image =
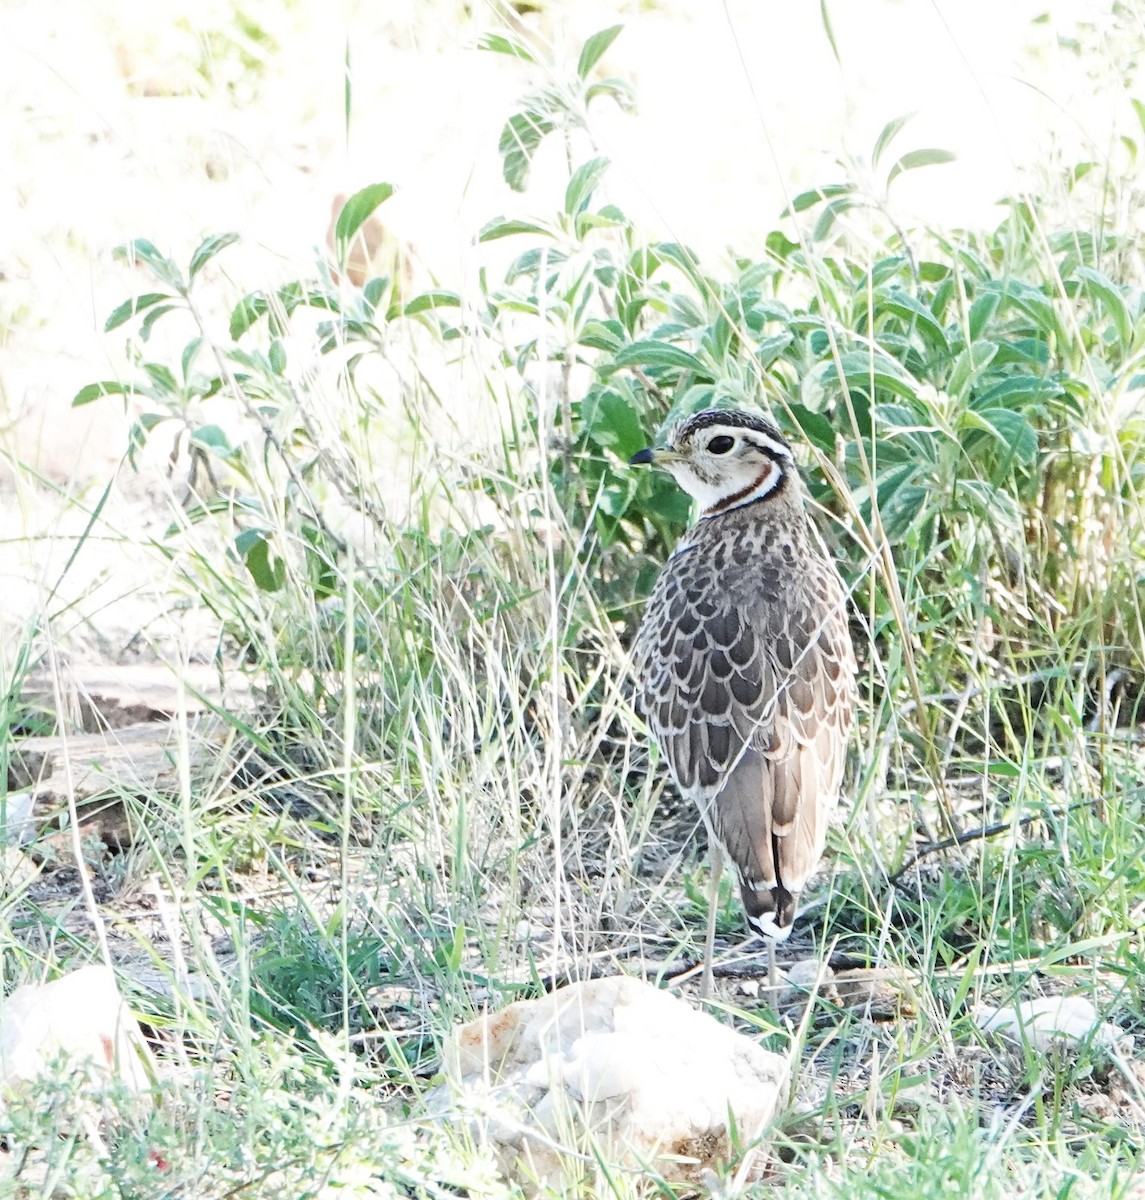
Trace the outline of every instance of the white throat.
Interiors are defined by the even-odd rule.
[[[757,502],[775,491],[782,478],[783,472],[776,463],[764,460],[752,477],[735,480],[724,480],[720,486],[710,484],[700,479],[684,466],[670,468],[678,483],[698,501],[701,519],[722,515],[737,508]]]

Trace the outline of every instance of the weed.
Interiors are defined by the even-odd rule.
[[[495,217],[476,233],[480,246],[513,246],[508,267],[471,294],[381,273],[356,285],[347,268],[353,239],[394,190],[381,181],[352,194],[335,220],[332,255],[307,276],[216,294],[233,235],[208,236],[182,261],[140,238],[122,256],[151,280],[110,314],[107,331],[128,336],[130,374],[80,389],[76,404],[126,402],[133,461],[170,438],[169,525],[148,545],[180,600],[211,615],[221,659],[258,686],[256,713],[225,713],[241,765],[146,807],[136,870],[153,874],[177,971],[149,940],[144,920],[115,934],[117,951],[158,960],[170,986],[134,996],[181,1072],[152,1119],[122,1118],[114,1146],[56,1134],[57,1101],[12,1111],[9,1139],[87,1195],[140,1183],[160,1158],[194,1194],[302,1195],[384,1181],[393,1194],[496,1193],[487,1157],[421,1114],[442,1033],[456,1020],[564,977],[638,962],[650,978],[666,976],[704,924],[697,819],[664,784],[632,705],[627,648],[641,599],[689,517],[688,503],[663,474],[629,471],[626,460],[681,414],[710,405],[765,406],[798,444],[823,531],[850,585],[865,688],[845,827],[833,832],[835,874],[799,930],[794,950],[893,970],[910,981],[911,1002],[888,1028],[821,1000],[795,1048],[804,1066],[804,1109],[773,1167],[794,1195],[1116,1195],[1138,1166],[1141,1089],[1115,1087],[1085,1051],[1073,1065],[1020,1059],[985,1043],[970,1018],[976,1002],[1008,1003],[1030,991],[1083,991],[1129,1030],[1142,1028],[1142,768],[1136,728],[1143,676],[1140,366],[1145,307],[1130,240],[1111,223],[1058,222],[1052,203],[1016,196],[989,233],[899,228],[890,187],[902,171],[943,162],[935,149],[897,149],[907,123],[890,121],[868,155],[872,166],[796,196],[758,254],[709,265],[679,242],[647,236],[608,198],[609,162],[590,138],[595,100],[630,98],[597,70],[619,29],[593,36],[563,83],[531,41],[499,32],[482,43],[543,75],[502,126],[503,177],[520,189],[545,138],[561,139],[570,167],[559,212]],[[0,906],[6,977],[83,959],[88,927],[42,881]],[[19,733],[13,694],[31,650],[6,665],[6,738]],[[720,935],[738,922],[727,889],[720,892]],[[489,413],[492,438],[453,438]],[[126,906],[134,883],[127,872],[107,879]],[[773,1024],[745,1013],[734,1018],[754,1033]]]

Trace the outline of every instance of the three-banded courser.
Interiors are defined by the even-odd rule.
[[[803,488],[789,443],[768,419],[741,411],[705,410],[672,427],[662,445],[640,451],[631,461],[664,467],[699,504],[699,516],[663,567],[649,600],[635,645],[635,670],[644,713],[678,788],[698,805],[713,845],[713,884],[705,952],[703,995],[710,992],[715,911],[722,852],[735,868],[748,921],[769,943],[769,981],[776,983],[774,943],[789,935],[800,891],[819,864],[830,816],[838,799],[855,701],[855,660],[848,625],[845,589],[833,562],[823,553],[805,509]]]

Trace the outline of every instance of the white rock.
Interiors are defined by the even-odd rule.
[[[739,1145],[749,1144],[772,1118],[787,1072],[787,1061],[672,995],[633,978],[613,977],[575,984],[535,1001],[518,1002],[454,1030],[443,1051],[451,1105],[468,1115],[474,1134],[491,1145],[503,1173],[525,1184],[562,1185],[581,1162],[591,1165],[594,1151],[619,1168],[653,1169],[669,1180],[691,1182],[730,1155],[729,1113],[733,1115]]]
[[[33,813],[35,802],[35,793],[33,789],[9,791],[0,814],[0,845],[17,846],[24,846],[31,842],[36,832],[36,823]]]
[[[74,1066],[89,1065],[100,1078],[120,1080],[136,1093],[148,1087],[147,1050],[137,1023],[121,999],[113,974],[104,966],[92,964],[44,985],[22,985],[0,1002],[0,1093],[58,1070],[61,1057]]]
[[[1133,1052],[1133,1038],[1111,1023],[1103,1022],[1093,1004],[1082,997],[1061,995],[1023,1001],[1009,1007],[995,1008],[985,1005],[976,1006],[973,1010],[974,1020],[984,1032],[998,1033],[1020,1044],[1024,1042],[1044,1053],[1055,1046],[1076,1045],[1087,1042],[1126,1055]]]

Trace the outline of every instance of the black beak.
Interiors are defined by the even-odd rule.
[[[640,465],[651,464],[654,459],[654,452],[652,448],[644,448],[639,451],[629,459],[630,465]]]

